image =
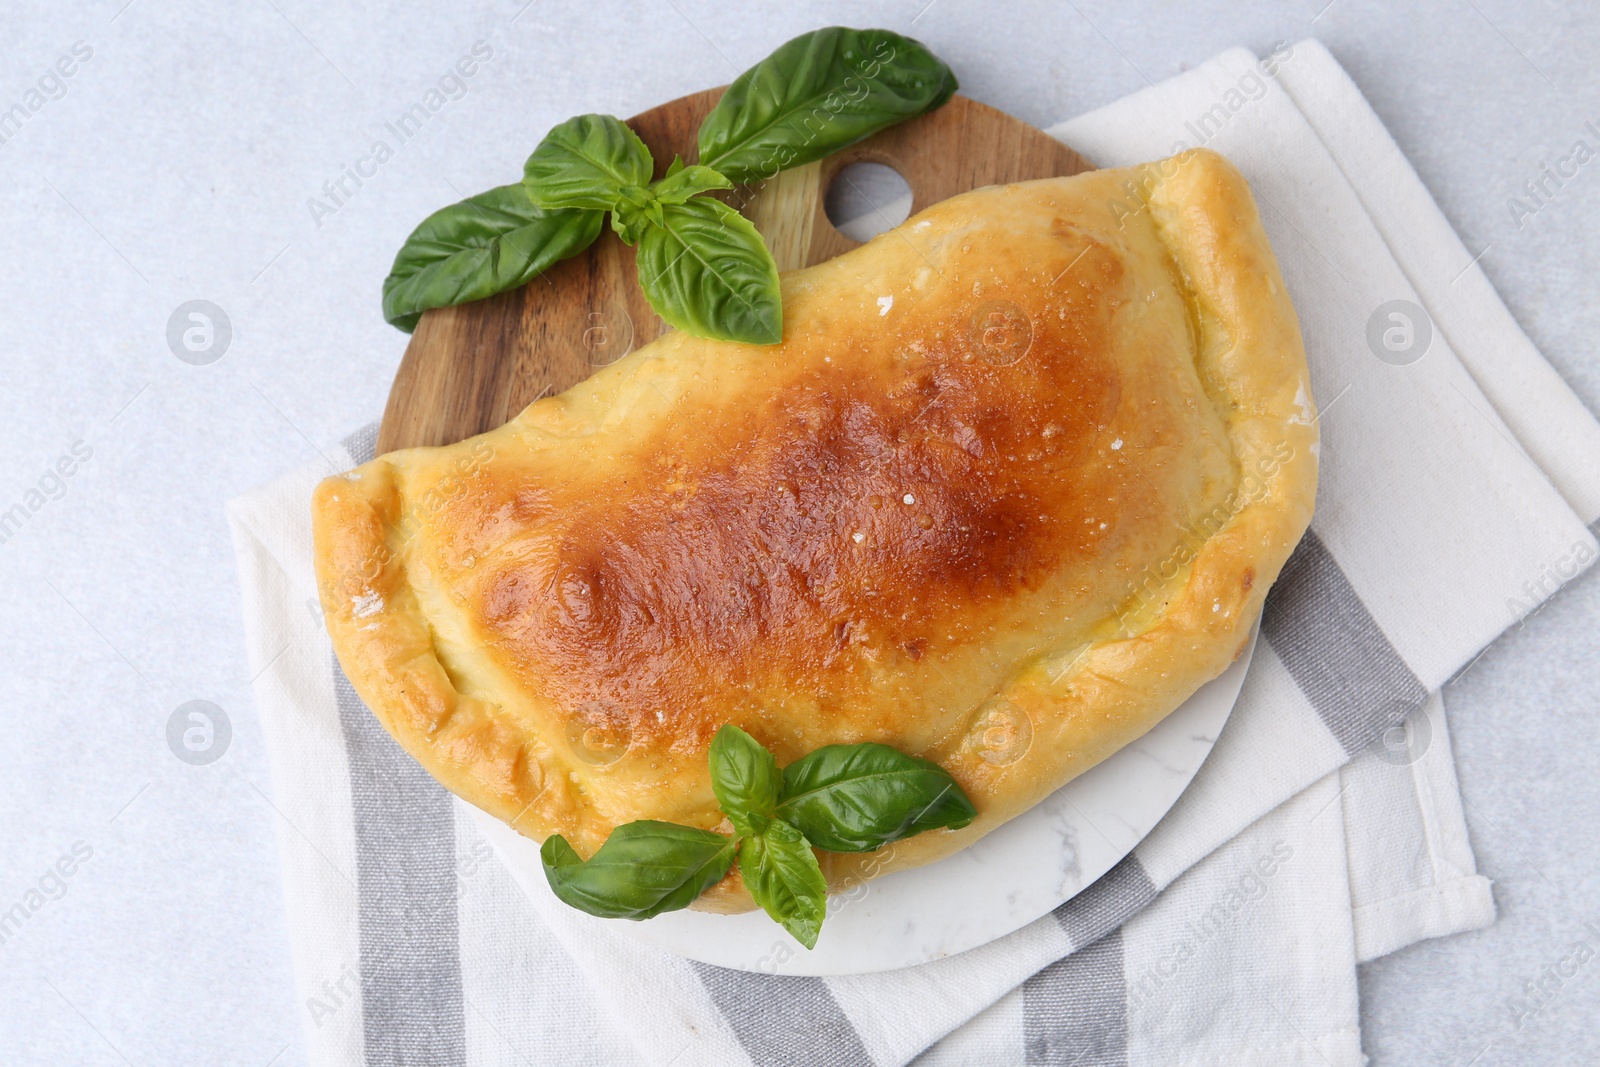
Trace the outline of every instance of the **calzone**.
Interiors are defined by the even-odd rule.
[[[620,824],[645,818],[726,830],[709,782],[706,747],[721,724],[737,724],[788,763],[825,744],[877,741],[940,763],[966,789],[980,815],[965,829],[928,832],[873,853],[821,856],[832,888],[943,857],[977,840],[1150,729],[1246,647],[1265,594],[1310,521],[1316,484],[1317,426],[1297,319],[1244,178],[1220,155],[1199,149],[1154,164],[980,189],[939,202],[847,255],[783,276],[784,339],[774,347],[718,342],[672,331],[560,395],[536,401],[505,426],[451,446],[398,450],[320,484],[314,499],[316,568],[328,630],[352,686],[401,745],[449,789],[536,840],[558,832],[587,856]],[[734,912],[753,906],[735,869],[695,906]]]

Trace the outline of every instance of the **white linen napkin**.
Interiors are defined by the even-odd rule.
[[[1203,142],[1229,155],[1251,182],[1302,322],[1322,417],[1322,483],[1314,526],[1271,593],[1255,658],[1231,720],[1188,792],[1127,860],[1056,912],[995,943],[949,959],[883,974],[821,979],[748,974],[692,963],[649,948],[517,881],[480,833],[477,813],[444,792],[388,739],[339,673],[317,614],[310,558],[308,494],[326,466],[307,467],[231,503],[257,703],[271,758],[290,927],[313,1064],[580,1064],[1157,1064],[1361,1064],[1354,965],[1414,941],[1492,922],[1488,884],[1473,870],[1438,687],[1483,647],[1596,557],[1588,523],[1600,513],[1600,428],[1523,336],[1355,87],[1319,43],[1307,40],[1259,61],[1243,49],[1051,130],[1100,165],[1123,165]],[[371,455],[372,428],[349,439],[336,459],[353,465]]]

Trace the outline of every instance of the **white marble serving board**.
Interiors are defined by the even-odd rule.
[[[968,848],[937,863],[887,875],[832,897],[816,948],[809,953],[760,910],[731,916],[681,910],[640,922],[588,919],[685,957],[739,970],[798,975],[838,975],[877,972],[928,962],[987,944],[1036,920],[1092,884],[1132,850],[1177,801],[1210,752],[1235,703],[1254,650],[1254,636],[1248,649],[1222,675],[1205,685],[1150,732]],[[541,864],[538,845],[495,818],[473,808],[484,833],[525,893],[553,900]]]

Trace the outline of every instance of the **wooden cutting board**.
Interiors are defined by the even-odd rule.
[[[453,443],[504,424],[538,397],[562,392],[603,366],[650,342],[667,328],[647,303],[637,281],[634,252],[607,227],[593,246],[519,289],[469,304],[424,312],[408,346],[390,392],[377,443],[378,453],[404,447]],[[759,188],[745,186],[720,195],[750,218],[766,240],[781,271],[812,265],[859,246],[832,226],[824,212],[823,195],[839,170],[860,160],[887,164],[904,176],[913,193],[912,214],[948,197],[986,185],[1073,174],[1092,169],[1081,157],[1037,128],[958,94],[937,111],[884,131],[817,162],[783,172]],[[724,91],[719,87],[675,100],[628,120],[654,156],[659,179],[676,154],[694,163],[697,128]]]

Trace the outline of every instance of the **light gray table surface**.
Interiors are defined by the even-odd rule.
[[[243,647],[239,589],[222,503],[305,460],[379,412],[406,340],[379,316],[378,289],[397,244],[424,214],[464,194],[511,180],[547,126],[581,110],[626,114],[728,79],[794,33],[829,23],[888,26],[923,38],[959,72],[965,93],[1042,126],[1091,108],[1241,44],[1259,50],[1315,34],[1352,73],[1526,330],[1591,408],[1600,409],[1600,161],[1590,162],[1531,218],[1514,219],[1507,200],[1600,123],[1600,7],[1510,0],[1240,2],[1111,0],[1001,5],[942,0],[866,5],[804,2],[723,8],[698,0],[378,3],[11,0],[0,33],[0,109],[41,96],[0,147],[0,511],[40,490],[45,502],[0,548],[0,911],[20,900],[62,856],[79,855],[39,909],[0,946],[0,1062],[11,1064],[302,1064],[304,1011],[293,994],[268,773]],[[1503,638],[1446,691],[1471,836],[1501,913],[1485,931],[1417,945],[1361,969],[1364,1047],[1378,1065],[1595,1063],[1600,962],[1564,982],[1544,1012],[1516,1024],[1509,1003],[1600,919],[1600,742],[1600,579],[1591,574]],[[332,213],[315,219],[307,203],[479,39],[494,53],[455,99]],[[223,706],[235,732],[225,758],[207,767],[177,761],[165,741],[168,716],[192,698]],[[203,367],[179,362],[166,342],[169,315],[197,297],[223,307],[234,331],[224,358]],[[63,478],[49,473],[75,448],[92,453]]]

